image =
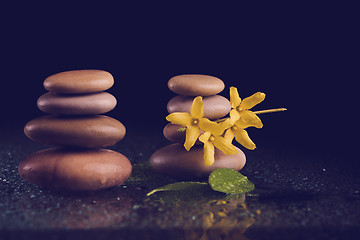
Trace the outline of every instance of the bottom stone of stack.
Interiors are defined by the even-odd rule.
[[[164,147],[156,151],[150,158],[150,163],[153,169],[161,173],[181,179],[195,179],[208,177],[213,170],[220,168],[230,168],[238,171],[242,169],[247,161],[244,153],[240,149],[236,148],[239,153],[232,155],[227,155],[220,150],[215,149],[215,160],[213,166],[206,166],[204,163],[204,155],[203,146],[193,146],[188,152],[182,144],[176,143]]]
[[[26,180],[40,186],[55,189],[82,191],[86,191],[99,190],[123,184],[130,176],[132,170],[132,166],[128,158],[122,154],[108,149],[90,149],[68,148],[57,147],[36,152],[28,156],[19,164],[18,169],[20,175]]]

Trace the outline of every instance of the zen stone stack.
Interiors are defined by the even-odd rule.
[[[99,115],[110,111],[116,106],[117,102],[114,96],[104,91],[112,87],[114,80],[111,74],[105,71],[97,70],[77,70],[59,73],[48,77],[44,82],[44,86],[49,92],[39,97],[37,104],[39,109],[50,114],[32,120],[27,123],[24,129],[26,136],[32,140],[42,144],[56,146],[51,148],[34,153],[25,158],[19,165],[18,169],[21,176],[26,180],[37,185],[50,188],[70,190],[99,190],[123,184],[130,176],[132,167],[128,158],[120,153],[102,148],[114,145],[125,136],[126,130],[123,124],[116,119],[103,115]]]
[[[203,151],[203,147],[202,143],[198,141],[188,152],[183,145],[185,141],[186,132],[180,132],[177,130],[184,127],[169,123],[164,127],[163,134],[168,140],[175,143],[158,150],[151,156],[150,163],[153,168],[162,173],[183,179],[201,178],[206,177],[214,170],[218,168],[231,168],[237,170],[243,169],[245,162],[245,155],[241,150],[237,148],[239,154],[233,155],[227,155],[215,148],[215,161],[213,165],[209,167],[204,165]],[[169,113],[178,112],[189,112],[194,98],[198,96],[202,96],[204,105],[204,117],[211,120],[215,120],[226,116],[231,111],[231,105],[228,99],[222,96],[218,95],[225,87],[224,82],[220,79],[212,76],[196,74],[187,74],[173,77],[168,82],[169,89],[175,93],[179,94],[171,99],[166,106]]]

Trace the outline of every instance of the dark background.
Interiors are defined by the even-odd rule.
[[[13,3],[2,6],[0,18],[1,26],[1,92],[0,96],[1,122],[3,126],[14,125],[21,127],[28,121],[43,114],[36,107],[36,99],[46,91],[41,84],[47,76],[63,71],[78,69],[102,69],[110,72],[115,77],[115,86],[108,91],[116,96],[119,104],[109,115],[119,119],[128,129],[128,136],[133,129],[161,132],[165,123],[167,101],[175,95],[167,87],[167,82],[171,77],[179,74],[194,73],[213,75],[223,80],[226,86],[221,95],[229,97],[229,86],[237,86],[242,99],[258,91],[266,92],[267,98],[254,110],[282,107],[288,108],[288,112],[263,115],[264,129],[249,129],[249,133],[258,147],[274,146],[295,155],[317,155],[326,160],[353,169],[360,165],[354,155],[358,140],[354,138],[358,122],[357,104],[358,58],[356,37],[359,28],[354,6],[344,4],[282,3],[256,3],[252,5],[236,4],[187,4],[179,2],[171,4],[160,4],[135,2],[124,4],[55,4],[41,5]]]

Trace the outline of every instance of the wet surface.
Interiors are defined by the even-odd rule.
[[[23,135],[21,128],[3,129],[0,142],[0,239],[137,239],[360,239],[360,179],[356,175],[350,174],[334,161],[330,164],[325,161],[321,154],[307,155],[297,155],[276,147],[245,152],[247,156],[247,163],[241,173],[247,176],[255,185],[255,190],[245,195],[227,195],[215,192],[206,187],[190,192],[162,192],[146,197],[146,193],[157,187],[179,181],[153,172],[146,163],[154,151],[168,143],[158,130],[140,133],[129,129],[124,140],[112,148],[128,156],[134,165],[132,177],[122,186],[98,192],[86,193],[58,192],[38,187],[22,180],[17,171],[17,165],[25,156],[44,147],[29,140]]]

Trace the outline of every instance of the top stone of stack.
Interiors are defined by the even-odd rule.
[[[79,94],[99,92],[104,91],[112,87],[114,80],[112,75],[108,72],[100,70],[73,70],[59,73],[52,75],[45,79],[44,84],[45,89],[51,92],[66,94]]]
[[[192,96],[209,96],[214,95],[219,93],[223,90],[225,86],[224,82],[220,79],[212,76],[197,74],[186,74],[182,75],[179,75],[171,78],[168,82],[168,88],[172,91],[176,93],[181,95]]]

